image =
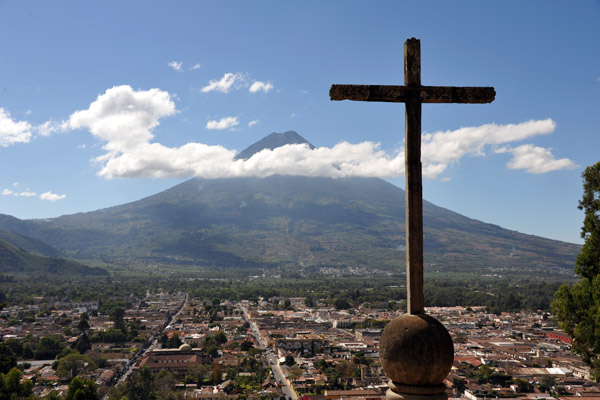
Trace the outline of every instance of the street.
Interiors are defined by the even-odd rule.
[[[242,308],[243,314],[246,321],[250,324],[250,328],[260,348],[266,351],[265,357],[270,366],[276,380],[281,386],[283,394],[289,399],[297,400],[297,396],[294,390],[289,384],[280,367],[278,358],[271,348],[268,348],[262,339],[257,325],[251,318],[246,308]]]

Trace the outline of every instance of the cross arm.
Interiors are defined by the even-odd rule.
[[[331,86],[329,94],[331,100],[345,100],[362,101],[385,102],[409,102],[432,103],[489,103],[493,101],[495,97],[495,91],[493,87],[456,87],[434,86],[421,86],[413,87],[390,85],[357,85],[335,84]]]

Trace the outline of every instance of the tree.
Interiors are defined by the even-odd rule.
[[[14,367],[5,375],[0,372],[0,399],[24,399],[29,397],[32,393],[33,384],[31,380],[26,380],[22,383],[21,380],[23,374],[18,368]]]
[[[93,371],[97,369],[97,365],[89,358],[83,355],[75,353],[72,353],[62,358],[58,361],[57,374],[60,378],[64,379],[68,378],[69,379],[76,377],[80,373],[84,371]]]
[[[289,373],[289,377],[290,377],[292,381],[296,381],[301,375],[302,377],[303,371],[298,365],[291,367]]]
[[[39,343],[34,357],[39,360],[42,359],[54,359],[62,351],[65,346],[63,337],[57,334],[53,334],[41,338]]]
[[[12,348],[4,342],[0,342],[0,373],[5,373],[9,372],[13,368],[18,364],[16,362],[17,358]]]
[[[455,333],[454,342],[457,343],[463,343],[461,344],[467,343],[467,334],[464,332],[457,332]]]
[[[314,301],[313,297],[309,296],[305,298],[304,303],[306,307],[310,308],[314,307]]]
[[[334,301],[334,307],[338,310],[345,310],[351,308],[351,306],[345,299],[341,298],[336,298]]]
[[[128,384],[126,388],[130,399],[140,400],[145,399],[156,399],[156,395],[153,388],[154,376],[150,370],[147,366],[142,366],[139,372]]]
[[[91,350],[91,342],[87,334],[83,333],[82,333],[75,342],[72,347],[80,353],[82,354],[89,350]]]
[[[206,348],[206,352],[210,357],[214,358],[218,357],[219,353],[218,352],[219,350],[217,345],[215,344],[211,344]]]
[[[533,392],[533,385],[526,380],[524,379],[518,378],[514,378],[513,380],[513,384],[517,386],[517,389],[518,393],[529,393]]]
[[[179,337],[180,336],[176,333],[175,333],[167,340],[166,345],[167,348],[179,348],[183,343]]]
[[[220,330],[215,334],[215,338],[216,342],[220,345],[226,343],[227,341],[227,337],[224,331]]]
[[[555,385],[556,381],[554,377],[549,375],[544,375],[540,380],[539,386],[540,390],[545,391],[550,391],[554,385]]]
[[[295,362],[294,358],[291,354],[287,354],[285,358],[284,364],[291,367],[291,366],[295,364]]]
[[[85,381],[79,378],[74,378],[70,383],[64,400],[98,400],[97,389],[97,385],[93,380],[87,379]]]
[[[216,385],[222,382],[222,371],[219,363],[214,362],[211,375],[212,385]]]
[[[112,321],[113,319],[114,324],[114,328],[117,329],[121,330],[122,333],[127,334],[127,329],[124,320],[125,311],[123,307],[117,306],[112,309],[112,310],[110,314]]]
[[[252,343],[252,342],[246,340],[241,344],[240,349],[242,351],[247,351],[254,347]]]
[[[84,313],[81,314],[79,322],[77,324],[77,328],[80,332],[80,334],[87,334],[90,328],[89,322],[89,318],[88,314],[84,312]]]
[[[587,167],[583,174],[583,196],[577,207],[585,212],[584,222],[581,232],[581,236],[585,241],[576,261],[575,272],[582,277],[580,281],[572,286],[564,283],[555,294],[555,299],[552,305],[552,310],[559,322],[559,326],[573,339],[572,350],[581,355],[585,363],[591,367],[592,376],[600,382],[600,332],[597,328],[597,323],[600,319],[600,178],[600,161],[594,165]]]
[[[465,379],[459,378],[453,378],[453,390],[455,393],[455,395],[460,395],[465,392],[466,387],[466,383]]]

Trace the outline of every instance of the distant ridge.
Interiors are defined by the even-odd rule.
[[[97,267],[90,267],[75,261],[61,258],[40,256],[29,252],[14,246],[0,238],[0,272],[4,273],[19,274],[49,274],[53,276],[70,276],[74,275],[95,276],[108,276],[108,271]]]
[[[63,255],[60,251],[40,240],[13,232],[4,230],[0,230],[0,239],[2,239],[16,247],[26,251],[48,257],[62,257]]]
[[[234,159],[241,159],[243,160],[248,159],[257,153],[265,149],[269,149],[272,150],[279,147],[290,144],[307,144],[312,149],[316,148],[313,145],[295,131],[287,131],[283,133],[272,133],[259,141],[253,144],[238,154]]]

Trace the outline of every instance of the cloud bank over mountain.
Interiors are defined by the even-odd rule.
[[[215,178],[281,175],[317,176],[334,178],[349,177],[398,177],[404,174],[404,149],[400,148],[391,153],[381,150],[379,143],[368,141],[356,144],[341,142],[332,147],[319,147],[312,149],[305,145],[294,144],[261,151],[246,160],[234,159],[237,151],[220,146],[192,142],[176,147],[169,147],[154,141],[153,131],[160,123],[160,119],[178,114],[171,94],[160,89],[136,90],[127,85],[112,87],[96,98],[87,109],[74,112],[67,121],[55,125],[57,130],[85,129],[103,143],[104,154],[93,160],[100,166],[98,174],[104,178],[169,177],[192,177]],[[551,150],[528,143],[512,147],[513,143],[552,133],[556,127],[554,120],[546,119],[505,125],[491,124],[423,134],[422,148],[423,176],[432,179],[438,178],[452,165],[458,163],[466,156],[483,156],[508,153],[513,157],[506,164],[509,169],[520,169],[535,174],[576,167],[575,163],[567,158],[556,159]],[[31,125],[22,121],[13,121],[8,113],[0,109],[0,138],[4,138],[2,145],[6,146],[29,139],[26,132],[32,131]],[[244,77],[240,74],[227,74],[220,80],[211,82],[202,90],[228,92]],[[229,116],[217,121],[208,121],[205,129],[234,129],[240,122],[237,116]],[[256,81],[251,88],[267,92],[271,86]]]

